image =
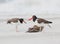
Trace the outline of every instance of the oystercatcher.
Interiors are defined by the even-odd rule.
[[[53,23],[52,22],[44,19],[42,18],[37,18],[36,14],[35,16],[34,14],[32,17],[28,19],[29,21],[32,20],[34,22],[38,21],[36,22],[41,25],[42,24],[43,24],[42,27],[44,24],[48,24],[49,27],[51,27],[49,24]]]
[[[22,24],[24,23],[22,22],[26,23],[23,18],[11,18],[13,19],[9,19],[7,22],[7,24],[11,24],[11,22],[16,23],[16,32],[20,32],[18,30],[18,23],[17,25],[18,21]]]
[[[13,19],[9,19],[7,22],[7,24],[13,22],[13,23],[17,23],[19,20],[21,24],[22,23],[24,23],[22,22],[26,23],[23,18],[11,18]]]

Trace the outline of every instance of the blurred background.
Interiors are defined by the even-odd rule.
[[[60,14],[60,0],[0,0],[0,15],[15,15],[22,14],[20,15],[25,14]]]

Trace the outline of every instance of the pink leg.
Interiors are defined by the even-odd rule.
[[[44,27],[42,25],[41,27],[41,31],[42,31]]]
[[[16,27],[16,32],[20,32],[18,30],[17,24]]]

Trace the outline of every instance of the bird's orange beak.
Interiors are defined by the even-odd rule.
[[[33,17],[32,17],[28,19],[29,21],[33,19]]]
[[[27,23],[25,21],[22,22]]]

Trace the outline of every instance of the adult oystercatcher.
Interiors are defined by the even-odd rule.
[[[22,25],[24,21],[24,23],[26,23],[23,18],[11,18],[13,19],[9,19],[7,22],[7,24],[11,24],[11,22],[16,23],[16,32],[18,32],[17,26],[18,20]]]
[[[21,22],[19,23],[24,23],[22,22],[26,23],[23,18],[11,18],[13,19],[9,19],[7,22],[7,25],[9,23],[10,25],[11,22],[16,23],[19,21]]]
[[[34,15],[33,14],[32,18],[28,19],[31,20],[33,20],[34,23],[37,19],[38,24],[39,23],[50,24],[53,22],[49,21],[48,21],[42,18],[38,18]]]
[[[37,18],[37,16],[35,15],[33,15],[32,18],[27,19],[30,21],[31,20],[34,22],[37,22],[40,27],[44,27],[46,23],[47,24],[48,24],[49,27],[51,27],[49,24],[53,23],[52,22],[44,19],[42,18]],[[35,24],[36,24],[37,23],[35,23]]]

